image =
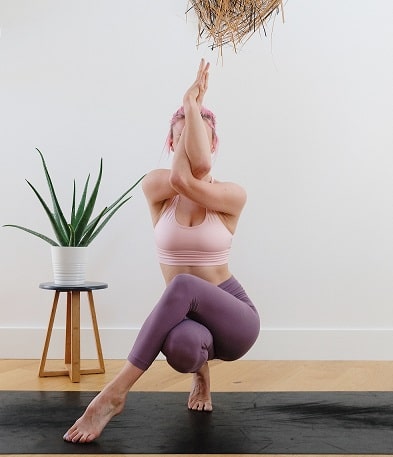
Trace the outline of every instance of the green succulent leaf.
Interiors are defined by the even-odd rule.
[[[92,239],[92,235],[95,229],[102,218],[106,212],[107,208],[104,208],[101,212],[87,227],[81,240],[79,241],[78,246],[82,247],[87,246],[91,243]]]
[[[75,231],[72,225],[70,223],[69,226],[69,241],[68,246],[75,246]]]
[[[113,216],[120,208],[122,206],[129,200],[133,197],[131,196],[125,200],[114,209],[112,211],[103,221],[97,228],[94,233],[92,233],[89,239],[88,244],[90,244],[95,237],[100,233],[103,228]]]
[[[117,200],[107,207],[103,214],[105,215],[105,214],[109,212],[125,198],[139,183],[145,176],[144,174],[143,176],[136,181],[133,185],[120,196]],[[91,225],[96,223],[96,219],[93,219],[87,227],[86,230],[89,230]],[[131,196],[124,200],[124,203],[129,200]],[[114,213],[107,219],[108,221],[116,211],[112,212]],[[120,208],[121,204],[119,207]]]
[[[86,180],[84,188],[80,202],[78,206],[77,212],[75,217],[75,221],[74,221],[73,225],[75,228],[78,224],[83,215],[86,203],[86,202],[88,187],[90,179],[90,174],[89,174]]]
[[[140,178],[126,191],[113,203],[109,206],[108,207],[107,212],[108,212],[113,208],[126,196],[134,189],[145,176],[144,174],[141,178]]]
[[[75,209],[76,191],[76,184],[74,179],[73,184],[73,192],[72,201],[71,218],[71,225],[74,226],[75,226]]]
[[[46,178],[52,200],[53,206],[54,216],[56,221],[59,226],[59,231],[61,226],[65,234],[69,225],[66,220],[59,204],[53,184],[49,173],[46,164],[44,157],[40,150],[36,148],[41,158],[42,164]]]
[[[62,225],[58,223],[58,221],[53,213],[52,213],[44,200],[35,188],[30,182],[26,180],[26,181],[33,191],[37,197],[44,209],[49,219],[57,239],[61,245],[68,245],[69,241],[67,234],[63,229]]]
[[[22,226],[11,224],[5,224],[7,225],[3,225],[3,227],[12,227],[17,228],[38,237],[53,246],[59,246],[59,244],[55,241],[42,234]]]
[[[80,218],[77,223],[75,230],[75,240],[78,245],[83,236],[92,214],[95,205],[102,176],[103,161],[101,157],[99,174],[91,195],[85,208]]]

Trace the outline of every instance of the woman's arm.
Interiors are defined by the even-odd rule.
[[[197,203],[201,206],[221,213],[228,216],[238,217],[246,201],[246,192],[242,187],[234,183],[226,182],[217,182],[213,184],[203,179],[209,172],[211,164],[211,147],[205,123],[200,114],[200,109],[208,84],[208,71],[209,65],[202,59],[196,80],[184,95],[185,125],[175,147],[169,182],[176,192],[183,195]]]
[[[142,188],[149,206],[153,223],[154,226],[159,218],[166,201],[176,195],[176,190],[171,186],[169,181],[170,171],[169,169],[155,169],[146,174],[142,181]]]
[[[203,178],[210,171],[211,163],[211,154],[206,127],[204,122],[200,114],[200,110],[208,84],[208,74],[209,64],[206,64],[202,58],[198,71],[197,78],[184,96],[185,110],[187,113],[185,123],[187,127],[183,128],[179,140],[177,140],[175,157],[176,157],[181,150],[181,156],[188,158],[184,163],[178,162],[175,158],[172,165],[176,169],[179,163],[181,168],[176,170],[176,174],[182,174],[184,169],[184,164],[186,164],[186,170],[198,178]],[[170,170],[164,169],[160,169],[149,172],[142,181],[142,187],[149,206],[154,224],[156,223],[164,207],[166,201],[174,196],[177,192],[169,182]],[[185,142],[186,136],[190,145],[189,157],[186,154],[186,147]]]
[[[211,168],[212,148],[212,138],[207,135],[212,134],[211,130],[207,125],[201,116],[199,108],[195,101],[190,101],[184,104],[185,118],[184,138],[185,144],[185,150],[190,162],[192,172],[195,177],[201,179],[209,173]],[[209,133],[207,129],[210,129]]]
[[[228,182],[219,182],[211,183],[205,180],[195,178],[191,170],[190,162],[187,155],[181,145],[184,140],[183,134],[174,153],[173,164],[169,178],[170,184],[176,192],[187,197],[201,206],[224,214],[230,216],[238,217],[240,214],[246,202],[246,192],[242,187],[234,183]]]
[[[201,110],[203,99],[208,87],[209,72],[208,72],[210,64],[201,59],[196,79],[189,89],[186,92],[183,98],[183,104],[185,115],[184,146],[187,155],[189,159],[192,173],[195,177],[201,179],[209,173],[211,166],[211,158],[212,132],[201,116]]]

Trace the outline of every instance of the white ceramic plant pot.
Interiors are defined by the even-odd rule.
[[[85,283],[87,266],[88,248],[86,247],[73,247],[51,246],[52,262],[54,281],[55,284],[68,286],[69,285],[81,285]]]

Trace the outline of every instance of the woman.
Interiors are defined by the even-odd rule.
[[[66,433],[63,438],[67,441],[83,443],[90,442],[98,437],[111,418],[123,410],[128,391],[162,351],[173,368],[180,372],[193,373],[193,384],[188,401],[188,408],[197,411],[212,411],[208,361],[214,358],[225,360],[235,360],[244,355],[255,342],[259,333],[259,319],[257,311],[241,286],[231,274],[228,265],[228,257],[232,239],[241,212],[246,200],[245,190],[234,183],[214,181],[210,174],[212,154],[217,144],[214,114],[201,106],[208,86],[209,65],[202,58],[195,81],[184,95],[183,105],[173,117],[167,143],[174,154],[171,170],[165,169],[154,170],[147,174],[142,185],[151,213],[161,268],[166,284],[166,288],[161,298],[142,326],[134,345],[122,370],[89,405],[84,413]]]

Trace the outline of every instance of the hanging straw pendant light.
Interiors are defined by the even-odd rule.
[[[264,25],[271,16],[274,11],[283,13],[282,0],[189,0],[191,5],[187,12],[193,9],[195,11],[198,21],[198,45],[201,40],[212,41],[211,49],[219,48],[222,54],[222,46],[231,43],[235,51],[238,45],[242,44],[249,39],[251,35],[261,28],[265,31]]]

